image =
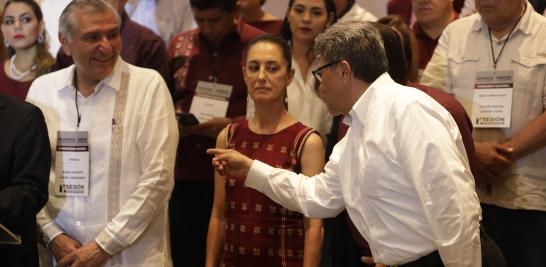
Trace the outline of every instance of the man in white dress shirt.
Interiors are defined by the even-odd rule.
[[[73,58],[75,64],[65,69],[42,76],[35,80],[30,89],[27,100],[38,106],[44,114],[49,131],[51,147],[55,152],[50,174],[49,200],[46,206],[38,215],[38,222],[43,238],[50,251],[49,263],[55,258],[60,266],[172,266],[170,254],[167,213],[168,201],[173,185],[173,170],[178,137],[178,131],[171,98],[165,83],[156,71],[137,67],[124,62],[119,56],[121,41],[119,32],[120,18],[115,9],[107,2],[95,0],[74,0],[65,8],[60,19],[60,41],[65,52]]]
[[[276,169],[258,161],[247,158],[232,150],[210,149],[209,153],[216,154],[213,163],[218,171],[247,177],[245,184],[262,192],[289,209],[298,211],[312,218],[323,218],[335,216],[345,208],[361,235],[369,242],[373,257],[377,262],[389,265],[420,264],[426,263],[434,266],[481,266],[481,257],[479,233],[480,208],[461,135],[451,115],[439,104],[423,92],[396,84],[387,73],[387,62],[380,35],[371,23],[363,22],[337,23],[316,38],[315,50],[320,56],[321,67],[314,71],[315,78],[321,82],[319,91],[332,114],[347,114],[345,122],[351,126],[346,136],[336,145],[324,172],[311,179],[286,170]]]

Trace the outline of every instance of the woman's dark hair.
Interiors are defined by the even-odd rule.
[[[287,69],[289,72],[292,68],[292,57],[290,48],[286,40],[281,37],[277,35],[269,34],[265,34],[254,39],[249,43],[244,54],[243,59],[243,66],[248,54],[250,48],[259,43],[269,43],[273,44],[277,46],[281,49],[283,59],[287,62]]]
[[[385,25],[378,23],[374,23],[376,26],[383,40],[383,44],[388,62],[388,72],[394,81],[400,84],[406,84],[408,80],[408,71],[400,36],[396,31],[389,27]]]
[[[34,70],[35,78],[50,71],[51,67],[54,63],[54,59],[48,51],[48,45],[45,30],[41,33],[38,34],[43,34],[44,42],[37,42],[37,52],[36,57],[34,61],[36,65],[36,69]],[[10,0],[5,3],[2,13],[2,18],[4,17],[6,9],[13,3],[23,3],[29,6],[32,10],[37,19],[37,23],[43,23],[43,15],[40,7],[36,1],[32,0]],[[10,46],[8,49],[8,57],[15,55],[15,50]]]
[[[415,36],[413,32],[409,27],[399,16],[395,15],[390,15],[392,16],[387,16],[378,20],[378,23],[388,26],[394,29],[398,33],[401,40],[406,65],[408,80],[414,82],[418,82],[419,68],[418,59],[419,59],[417,47],[417,42]]]
[[[284,19],[282,24],[281,33],[282,37],[287,41],[291,41],[292,37],[292,32],[291,34],[290,26],[288,20],[288,15],[294,3],[294,0],[290,0],[288,4],[287,14]],[[333,0],[323,0],[325,4],[328,17],[333,16],[332,24],[336,22],[337,20],[336,13],[336,9]]]

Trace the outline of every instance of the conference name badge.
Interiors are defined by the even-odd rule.
[[[511,70],[506,70],[502,71],[481,71],[476,73],[476,80],[473,95],[473,101],[471,117],[474,127],[479,128],[509,128],[511,123],[511,118],[513,91],[513,78],[514,72]]]
[[[226,117],[230,97],[232,93],[233,86],[225,84],[199,81],[190,107],[190,113],[193,113],[201,123],[208,121],[214,117]]]
[[[80,196],[88,196],[89,190],[89,156],[88,131],[58,131],[57,136],[57,142],[55,164],[55,180],[54,189],[57,196],[75,197]]]

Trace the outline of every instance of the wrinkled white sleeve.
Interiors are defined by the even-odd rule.
[[[173,176],[175,159],[178,140],[178,130],[175,118],[173,103],[165,83],[158,73],[149,79],[149,84],[143,84],[138,92],[144,100],[140,106],[139,121],[137,137],[138,155],[128,155],[140,158],[140,167],[143,174],[139,177],[121,177],[121,179],[137,179],[139,182],[129,199],[121,206],[118,214],[107,224],[105,229],[94,239],[109,255],[115,255],[135,242],[147,229],[158,210],[163,210],[168,203],[174,183]]]
[[[444,31],[441,36],[435,49],[432,57],[425,69],[420,80],[422,84],[445,91],[450,87],[448,83],[449,78],[448,77],[448,53],[449,33],[449,26]]]
[[[54,221],[48,213],[45,206],[37,215],[37,223],[40,229],[41,233],[41,241],[47,246],[49,246],[50,242],[56,237],[64,232]]]
[[[287,170],[272,167],[255,159],[245,181],[245,185],[255,189],[263,193],[276,202],[290,210],[297,211],[310,218],[324,218],[333,217],[340,213],[344,208],[344,204],[341,189],[337,175],[337,163],[330,160],[325,167],[325,172],[316,175],[310,178],[302,174],[297,174]]]
[[[425,216],[443,262],[446,267],[465,266],[481,266],[481,251],[479,233],[480,206],[474,187],[474,180],[471,173],[462,141],[455,122],[447,113],[443,114],[430,107],[425,107],[418,103],[413,103],[399,115],[394,131],[398,135],[395,139],[401,165],[414,185],[422,206]]]

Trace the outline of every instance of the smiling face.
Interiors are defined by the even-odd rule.
[[[121,46],[121,39],[119,33],[119,24],[113,11],[109,10],[99,12],[85,13],[85,11],[77,10],[72,15],[77,29],[72,33],[70,37],[60,35],[60,39],[62,47],[65,53],[72,56],[77,69],[78,77],[84,79],[97,82],[111,74],[118,58]]]
[[[288,12],[288,21],[293,39],[304,42],[313,42],[315,37],[326,29],[331,23],[332,19],[327,12],[326,5],[324,0],[295,0]]]
[[[278,101],[284,104],[284,97],[286,88],[293,79],[293,71],[288,69],[288,62],[283,58],[282,50],[278,45],[271,42],[263,41],[254,44],[249,49],[247,53],[245,65],[243,68],[243,73],[244,77],[250,97],[254,100],[256,104],[267,102]]]
[[[10,46],[16,50],[21,49],[25,49],[35,45],[39,34],[44,31],[44,27],[43,22],[39,21],[31,7],[25,3],[10,3],[5,11],[1,28],[5,40],[9,42]]]

